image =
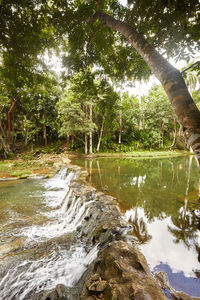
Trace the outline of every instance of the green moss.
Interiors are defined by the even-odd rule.
[[[32,173],[31,172],[30,170],[16,170],[10,173],[11,178],[12,177],[16,177],[25,178]]]
[[[3,172],[7,170],[8,166],[4,164],[0,164],[0,172]]]

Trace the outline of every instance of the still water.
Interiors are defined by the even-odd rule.
[[[153,159],[113,158],[83,159],[73,159],[73,163],[87,169],[89,174],[88,181],[98,189],[116,198],[125,217],[133,226],[132,236],[145,256],[153,272],[162,271],[166,272],[173,287],[177,290],[181,290],[193,296],[200,296],[200,205],[200,192],[199,169],[193,156]]]

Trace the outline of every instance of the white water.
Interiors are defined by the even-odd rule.
[[[97,245],[88,253],[84,244],[78,241],[67,250],[65,245],[59,246],[54,239],[67,233],[73,233],[82,222],[87,215],[93,202],[92,200],[86,201],[85,197],[76,197],[73,191],[69,186],[70,182],[76,178],[76,174],[72,172],[66,175],[67,170],[63,168],[56,176],[44,182],[45,194],[44,200],[48,211],[43,214],[48,218],[44,225],[36,225],[25,228],[21,230],[20,235],[25,236],[26,238],[25,246],[36,245],[38,249],[41,243],[49,241],[54,238],[52,247],[47,256],[37,260],[26,260],[18,264],[15,268],[11,268],[4,277],[0,280],[0,300],[21,300],[28,299],[27,296],[31,293],[54,288],[58,284],[63,284],[67,286],[73,286],[80,278],[87,267],[97,256]]]
[[[54,288],[58,284],[63,284],[67,286],[72,286],[77,283],[80,278],[87,267],[97,256],[97,245],[88,253],[85,252],[84,246],[80,244],[72,247],[68,250],[60,250],[58,246],[51,256],[39,260],[33,261],[25,261],[17,266],[14,270],[10,269],[4,278],[0,281],[0,294],[1,300],[11,300],[15,299],[22,300],[27,299],[26,296],[31,292],[35,292],[37,293],[43,290],[48,290]]]

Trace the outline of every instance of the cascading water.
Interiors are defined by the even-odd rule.
[[[77,176],[77,172],[67,172],[67,168],[62,168],[53,178],[44,180],[42,185],[43,189],[42,193],[43,197],[43,201],[46,205],[46,210],[41,213],[45,217],[45,221],[41,224],[32,225],[15,231],[14,235],[18,237],[21,236],[25,238],[24,249],[36,249],[37,252],[42,252],[41,257],[22,260],[18,261],[15,266],[11,266],[9,270],[5,272],[0,281],[0,300],[24,300],[34,293],[54,288],[58,284],[63,284],[70,287],[76,284],[89,264],[96,258],[98,250],[97,244],[92,248],[86,250],[86,245],[79,239],[77,228],[80,227],[83,221],[89,213],[91,205],[94,201],[81,195],[77,196],[69,185]],[[41,197],[41,191],[37,193]]]

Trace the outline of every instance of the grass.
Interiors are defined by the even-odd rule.
[[[33,162],[21,160],[6,160],[0,162],[0,177],[10,177],[25,178],[32,174],[34,170],[38,170],[38,169],[46,167],[46,164],[44,163],[37,162]]]
[[[95,152],[94,157],[133,157],[137,158],[148,157],[156,158],[157,157],[167,157],[187,155],[191,154],[191,153],[184,151],[132,151],[134,152],[120,153],[96,153]]]
[[[0,166],[0,172],[4,172],[8,169],[8,165],[4,163],[1,163]]]
[[[48,154],[41,154],[40,157],[36,157],[33,159],[31,158],[33,157],[26,153],[24,153],[19,157],[21,158],[10,160],[0,160],[0,178],[26,178],[30,176],[30,175],[37,176],[35,175],[42,176],[53,176],[61,163],[60,157],[55,157],[55,155],[52,156]]]
[[[25,178],[32,173],[31,172],[31,171],[26,169],[24,170],[17,170],[10,173],[10,176],[13,177]]]

